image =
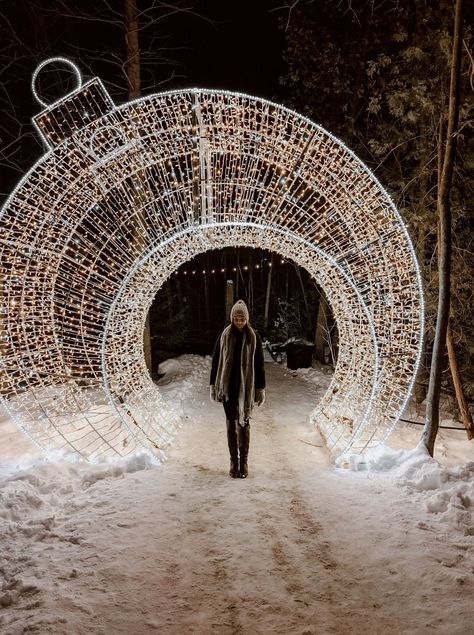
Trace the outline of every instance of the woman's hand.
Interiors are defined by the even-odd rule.
[[[210,385],[210,400],[215,402],[216,400],[216,392],[215,385]]]
[[[256,392],[255,401],[258,406],[260,406],[264,404],[266,395],[264,387],[263,389],[257,389]]]

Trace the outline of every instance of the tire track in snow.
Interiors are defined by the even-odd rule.
[[[281,427],[276,424],[275,417],[270,406],[264,421],[259,422],[262,435],[261,445],[265,446],[267,455],[277,458],[279,472],[275,478],[278,490],[273,494],[279,497],[280,523],[284,531],[279,531],[275,524],[275,518],[269,513],[261,515],[259,522],[260,530],[270,542],[277,573],[284,581],[289,601],[295,605],[295,619],[292,626],[300,628],[305,623],[309,629],[306,633],[330,632],[343,632],[339,605],[346,592],[345,588],[346,572],[339,572],[339,565],[332,551],[331,544],[325,533],[322,524],[315,518],[322,513],[314,503],[309,507],[297,483],[302,476],[298,464],[298,459],[292,459],[297,439],[289,446],[287,435],[281,432]],[[261,503],[258,486],[251,496],[257,509]]]

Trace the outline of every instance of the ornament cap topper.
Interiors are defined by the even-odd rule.
[[[98,118],[107,114],[114,109],[115,105],[105,87],[99,78],[94,78],[84,83],[79,69],[75,64],[66,58],[54,57],[44,61],[35,69],[32,79],[32,91],[35,98],[45,109],[33,118],[33,122],[41,137],[48,149],[60,143]],[[76,88],[51,104],[46,103],[39,95],[37,88],[37,82],[39,74],[48,64],[60,63],[69,66],[73,71],[77,81]]]

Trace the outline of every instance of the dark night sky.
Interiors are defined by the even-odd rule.
[[[22,174],[43,153],[29,124],[31,117],[40,110],[30,91],[31,76],[38,63],[52,56],[65,56],[77,62],[86,78],[93,74],[101,77],[116,103],[126,102],[126,82],[120,68],[125,52],[123,26],[91,19],[104,4],[99,0],[68,0],[64,3],[48,0],[0,0],[0,42],[5,45],[0,76],[1,85],[0,120],[0,196],[4,197],[12,188]],[[284,71],[282,56],[284,33],[279,27],[279,20],[287,15],[278,0],[191,0],[183,5],[194,9],[193,13],[174,13],[152,27],[144,28],[140,34],[143,53],[142,94],[187,87],[219,88],[243,92],[280,101],[279,77]],[[159,49],[162,53],[151,61],[146,51],[150,46],[153,52]],[[152,4],[151,0],[138,0],[139,9],[144,9]],[[64,72],[59,76],[63,86],[68,86],[69,74]],[[111,2],[111,6],[120,14],[123,2]],[[6,147],[12,162],[4,161]],[[71,15],[64,15],[64,4]]]
[[[281,58],[284,34],[278,27],[278,18],[285,15],[283,11],[274,9],[279,5],[278,0],[242,0],[238,2],[213,0],[193,0],[185,6],[193,6],[195,13],[179,12],[167,17],[152,28],[146,26],[140,34],[142,52],[144,92],[186,87],[211,87],[247,92],[269,98],[275,97],[278,90],[278,79],[283,69]],[[95,60],[85,51],[82,56],[92,72],[125,91],[124,77],[118,77],[116,61],[123,61],[125,50],[123,29],[105,22],[63,15],[52,9],[56,3],[48,0],[37,0],[37,7],[25,0],[14,3],[0,0],[0,11],[7,19],[16,36],[25,46],[18,50],[22,54],[21,66],[13,62],[11,70],[17,82],[24,82],[29,87],[31,74],[39,61],[50,56],[60,55],[73,58],[81,67],[81,49],[88,48],[96,52]],[[71,9],[71,14],[78,13],[75,7],[85,14],[89,4],[91,17],[101,2],[87,0],[75,0],[66,3]],[[164,59],[148,70],[147,50],[151,43],[152,50],[162,49]],[[145,0],[138,0],[139,8],[145,8],[152,2]],[[120,14],[122,3],[112,3]],[[0,29],[5,30],[5,23],[2,19]],[[146,18],[142,18],[141,27],[145,26]],[[4,41],[5,33],[0,32]]]
[[[186,18],[185,49],[176,53],[176,58],[181,62],[183,71],[188,76],[177,80],[178,85],[193,85],[243,91],[269,98],[275,97],[278,87],[278,78],[282,69],[281,54],[283,42],[283,34],[278,28],[278,16],[282,13],[270,10],[276,3],[271,1],[239,0],[239,2],[217,2],[208,0],[199,2],[202,14],[213,18],[213,25],[202,19],[190,17]],[[179,38],[179,33],[175,33],[173,38],[176,42]]]

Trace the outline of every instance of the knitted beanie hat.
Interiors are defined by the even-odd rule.
[[[230,317],[231,321],[233,320],[234,316],[238,315],[243,317],[247,320],[245,321],[249,321],[249,313],[248,309],[246,305],[242,300],[238,300],[233,306],[231,310]]]

